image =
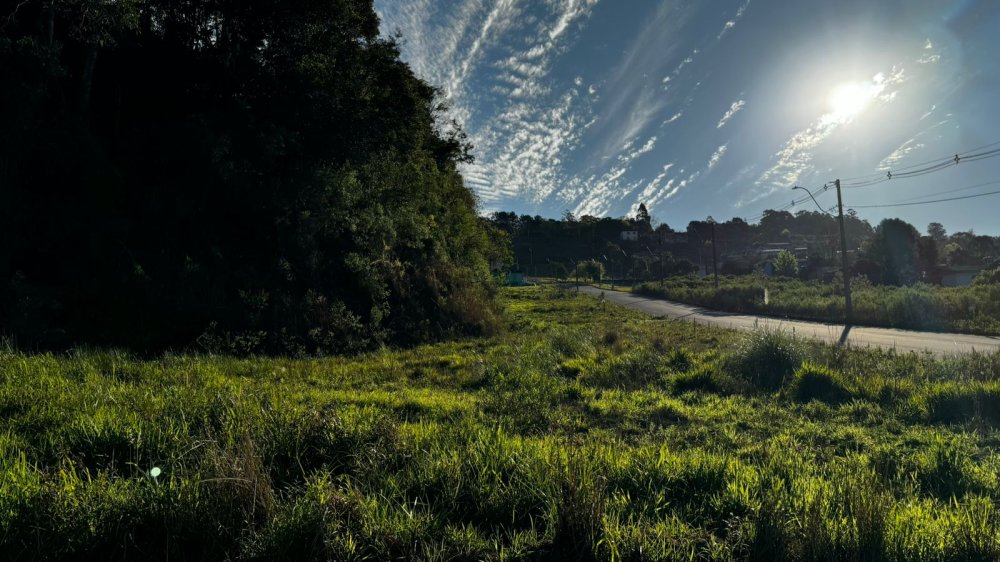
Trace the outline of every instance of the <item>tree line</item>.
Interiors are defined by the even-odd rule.
[[[681,231],[654,220],[641,203],[634,216],[616,217],[575,216],[568,211],[558,219],[504,212],[493,213],[489,220],[512,238],[515,267],[532,275],[571,276],[579,269],[581,278],[608,276],[639,281],[712,270],[714,260],[721,274],[748,274],[759,271],[764,260],[773,262],[777,273],[809,279],[827,278],[840,268],[840,232],[837,218],[826,213],[804,210],[796,212],[766,210],[757,224],[738,217],[725,221],[693,220]],[[931,223],[923,235],[914,226],[898,218],[884,219],[874,227],[851,210],[845,216],[845,233],[853,275],[862,275],[875,284],[908,285],[918,282],[940,283],[944,274],[956,267],[988,269],[1000,266],[1000,237],[977,235],[970,231],[948,234],[940,223]],[[765,258],[759,250],[780,247],[786,250]]]
[[[497,322],[489,264],[505,254],[503,242],[477,214],[476,197],[464,185],[456,166],[470,159],[468,143],[457,124],[447,125],[437,92],[401,61],[397,41],[381,37],[372,0],[244,0],[23,0],[3,3],[0,26],[0,332],[26,346],[55,347],[84,343],[152,350],[198,345],[240,352],[317,353],[348,351],[388,342],[413,342],[450,334],[487,332]]]

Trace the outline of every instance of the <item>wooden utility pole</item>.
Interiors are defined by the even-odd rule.
[[[841,183],[838,178],[835,183],[837,193],[838,205],[838,215],[840,230],[841,249],[842,259],[842,273],[844,285],[845,299],[845,325],[850,326],[852,322],[852,302],[849,266],[848,258],[845,226],[841,190]]]

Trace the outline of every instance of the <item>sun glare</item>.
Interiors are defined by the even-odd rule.
[[[847,121],[863,112],[874,97],[875,92],[869,83],[857,82],[848,82],[838,85],[830,94],[828,99],[832,119],[838,121]]]

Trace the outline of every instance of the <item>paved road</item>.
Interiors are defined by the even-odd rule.
[[[618,291],[601,290],[591,286],[582,286],[580,291],[596,296],[603,292],[606,300],[656,316],[695,322],[700,324],[742,330],[751,330],[771,328],[831,343],[838,343],[844,336],[844,325],[744,315],[717,311]],[[872,346],[901,351],[927,351],[940,355],[973,352],[991,352],[1000,351],[1000,337],[914,331],[884,328],[862,327],[853,327],[846,333],[846,343],[858,347]]]

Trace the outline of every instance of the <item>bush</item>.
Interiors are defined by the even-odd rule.
[[[806,402],[817,400],[830,404],[838,404],[851,398],[851,393],[841,380],[839,375],[827,367],[806,362],[794,373],[789,390],[790,395],[795,401]]]
[[[1000,285],[1000,267],[983,271],[976,276],[973,281],[973,286]]]
[[[792,338],[777,331],[765,330],[755,332],[743,340],[733,353],[725,361],[726,369],[759,388],[766,390],[775,390],[781,387],[801,363],[803,354],[799,343]]]

